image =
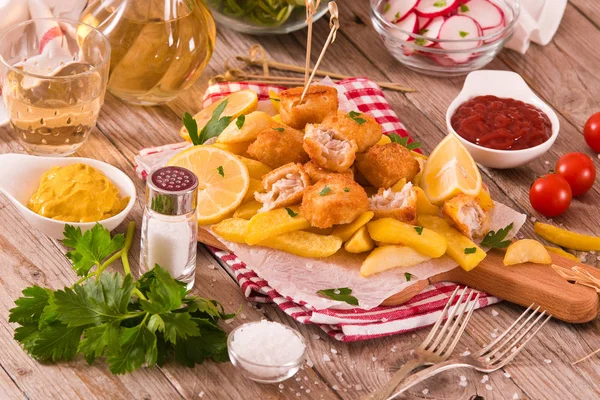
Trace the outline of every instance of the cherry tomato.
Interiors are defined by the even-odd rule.
[[[554,217],[560,215],[568,209],[572,199],[572,191],[566,179],[557,174],[549,174],[537,179],[530,188],[529,196],[532,207],[546,217]]]
[[[587,121],[584,127],[584,136],[585,140],[589,147],[597,153],[600,153],[600,112],[599,112],[592,115]]]
[[[593,186],[596,176],[596,170],[593,162],[591,158],[585,154],[577,152],[564,154],[557,162],[556,167],[556,174],[560,175],[566,179],[572,191],[572,196],[576,197],[585,194]]]

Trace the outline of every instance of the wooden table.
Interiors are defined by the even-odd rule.
[[[344,344],[330,339],[316,327],[299,325],[274,306],[258,309],[247,303],[233,277],[200,245],[195,291],[206,297],[219,299],[231,310],[243,304],[243,311],[230,325],[223,325],[227,331],[242,323],[263,318],[284,322],[300,330],[309,343],[309,357],[314,364],[281,385],[259,385],[240,376],[231,364],[206,363],[191,369],[171,363],[162,368],[144,369],[125,376],[112,376],[101,362],[88,367],[83,359],[55,365],[43,365],[32,360],[12,338],[15,326],[8,323],[8,311],[24,287],[35,284],[57,288],[74,283],[75,277],[61,245],[29,227],[4,196],[0,196],[0,399],[65,399],[77,398],[136,399],[206,398],[211,399],[358,399],[386,383],[392,371],[425,337],[427,330],[367,342]],[[483,170],[484,178],[496,199],[539,219],[528,204],[528,188],[535,177],[548,171],[559,156],[568,151],[582,151],[597,159],[585,145],[581,131],[589,114],[599,110],[600,12],[594,0],[572,0],[567,7],[562,25],[552,43],[545,47],[533,45],[525,56],[505,50],[488,68],[516,71],[558,112],[562,130],[556,144],[544,157],[525,167],[507,171]],[[572,367],[571,362],[600,347],[599,322],[574,326],[553,320],[504,372],[492,373],[486,383],[478,373],[462,370],[444,373],[411,390],[404,398],[467,399],[476,393],[487,399],[529,398],[534,399],[590,399],[600,397],[600,362],[595,358]],[[144,185],[133,173],[133,158],[140,148],[176,142],[183,111],[198,112],[209,77],[223,72],[222,66],[226,58],[245,52],[253,44],[260,43],[279,61],[304,65],[305,32],[275,37],[251,37],[220,29],[216,51],[208,68],[193,88],[166,106],[147,108],[129,106],[108,95],[97,127],[78,155],[103,160],[120,168],[133,178],[138,188],[139,202],[129,217],[140,223]],[[341,1],[341,31],[325,58],[322,68],[346,74],[402,83],[417,88],[418,92],[405,95],[387,91],[387,97],[412,134],[422,142],[427,153],[446,135],[444,119],[446,108],[462,86],[463,78],[437,79],[422,76],[403,67],[388,54],[370,24],[368,1]],[[489,342],[495,329],[504,330],[523,309],[505,302],[476,312],[456,352],[474,350]],[[568,213],[553,222],[587,233],[600,234],[600,217],[597,212],[600,194],[597,184],[593,191],[574,203]],[[12,130],[7,127],[0,129],[0,152],[23,152]],[[326,19],[316,23],[314,48],[320,49],[328,32]],[[529,220],[521,232],[526,236],[532,236],[532,225]],[[139,253],[139,229],[131,251]],[[596,254],[587,254],[587,263],[597,264]],[[467,386],[459,386],[461,375],[467,378]],[[137,257],[131,256],[132,263],[137,265]],[[326,353],[332,361],[323,361]]]

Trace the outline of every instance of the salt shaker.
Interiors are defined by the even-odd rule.
[[[151,269],[157,264],[167,270],[173,278],[187,284],[187,290],[194,286],[198,231],[196,211],[198,180],[194,173],[184,168],[178,167],[163,167],[153,171],[147,178],[146,197],[146,204],[143,216],[141,240],[140,272],[144,273]]]

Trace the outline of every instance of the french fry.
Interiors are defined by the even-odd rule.
[[[507,266],[521,264],[529,262],[539,264],[551,264],[552,260],[551,256],[543,245],[537,241],[532,239],[522,239],[510,244],[506,251],[503,263]]]
[[[310,228],[310,223],[304,217],[300,215],[300,211],[298,206],[276,209],[256,214],[250,220],[246,230],[245,237],[246,243],[250,245],[255,245],[266,240],[285,233],[306,229]],[[292,217],[288,209],[296,216]]]
[[[271,168],[264,164],[256,160],[241,156],[238,155],[238,157],[244,164],[248,168],[249,176],[254,179],[261,180],[263,176],[270,172],[271,172]]]
[[[335,228],[323,228],[311,227],[309,228],[304,230],[304,231],[320,235],[331,235],[334,229]]]
[[[310,258],[326,258],[336,253],[341,248],[342,242],[340,238],[330,235],[320,235],[304,231],[295,231],[273,237],[258,244],[259,246],[263,246],[283,251],[300,256]]]
[[[348,224],[340,225],[333,230],[332,235],[337,236],[341,238],[344,243],[351,238],[358,230],[364,226],[374,217],[374,213],[371,211],[367,211],[361,215],[352,222]]]
[[[255,111],[251,113],[234,119],[230,123],[217,138],[217,142],[222,143],[233,144],[254,141],[260,132],[269,126],[272,122],[270,116],[264,112],[260,111]]]
[[[235,211],[232,218],[242,218],[240,219],[250,220],[253,216],[257,214],[259,209],[262,207],[262,204],[255,200],[251,200],[241,204]]]
[[[245,154],[248,148],[252,142],[248,142],[231,144],[220,143],[216,142],[218,143],[214,143],[210,146],[213,146],[237,155],[241,155]]]
[[[420,215],[417,222],[422,226],[436,232],[444,237],[447,241],[447,248],[446,253],[464,269],[468,271],[474,268],[486,257],[486,253],[473,242],[448,224],[444,219],[435,216],[427,215]]]
[[[256,179],[250,178],[250,183],[248,189],[244,198],[242,202],[244,203],[249,201],[254,200],[254,193],[257,192],[261,193],[264,192],[263,188],[261,184],[261,181]]]
[[[362,253],[367,252],[373,249],[375,245],[368,232],[366,226],[363,226],[344,244],[344,248],[347,252],[352,253]]]
[[[583,251],[596,251],[600,250],[600,237],[585,235],[573,232],[544,223],[536,222],[534,225],[534,230],[536,234],[552,243],[565,248]]]
[[[560,248],[551,246],[544,246],[548,251],[559,255],[565,258],[578,262],[580,262],[579,258],[572,254]]]
[[[391,187],[391,188],[393,192],[398,192],[402,191],[402,190],[406,184],[407,183],[406,178],[402,178]]]
[[[402,244],[413,248],[424,255],[434,258],[440,257],[446,253],[447,245],[446,239],[441,235],[428,228],[419,229],[420,227],[407,224],[392,218],[383,218],[376,221],[372,221],[367,224],[368,231],[372,239],[379,242],[394,244]]]
[[[431,258],[420,253],[411,247],[394,245],[388,245],[376,248],[367,256],[363,263],[360,270],[361,275],[365,277],[394,268],[403,267],[408,267],[416,265],[431,259]]]
[[[229,241],[239,243],[245,243],[245,234],[249,221],[244,219],[238,218],[231,218],[222,221],[215,225],[211,226],[211,230],[216,234],[222,238]]]
[[[431,203],[425,194],[423,190],[419,187],[415,186],[415,190],[417,191],[417,214],[419,215],[424,214],[437,216],[439,213],[439,207]]]
[[[283,124],[283,122],[282,122],[280,114],[278,114],[271,117],[274,122],[281,124]]]

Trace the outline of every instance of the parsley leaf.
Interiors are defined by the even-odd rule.
[[[185,112],[183,117],[182,119],[184,126],[187,130],[191,140],[194,145],[201,144],[199,143],[198,132],[198,127],[197,122],[190,113],[186,112]]]
[[[477,249],[476,247],[471,247],[473,248],[465,248],[464,250],[464,254],[472,254],[476,253]]]
[[[392,143],[397,143],[405,147],[409,150],[414,150],[420,147],[421,143],[419,142],[414,142],[408,143],[409,138],[407,137],[401,137],[396,133],[391,133],[387,135],[390,139]]]
[[[433,5],[435,7],[445,7],[447,4],[446,0],[440,0],[436,1]]]
[[[218,166],[217,169],[218,172],[221,177],[225,177],[224,170],[223,166]]]
[[[22,292],[24,295],[15,301],[16,307],[9,310],[9,322],[14,322],[23,325],[33,324],[37,325],[43,312],[45,307],[48,305],[50,297],[49,290],[37,286],[33,286],[24,289]]]
[[[94,227],[83,234],[80,227],[76,228],[70,225],[65,225],[63,244],[73,250],[66,253],[66,257],[70,259],[77,274],[81,276],[86,276],[94,265],[100,267],[103,261],[107,258],[123,248],[125,241],[124,234],[115,235],[111,240],[110,232],[97,222]]]
[[[400,14],[401,13],[397,12],[394,17],[396,18],[394,19],[400,19]]]
[[[232,117],[227,116],[220,118],[220,117],[227,105],[228,101],[227,99],[220,103],[218,107],[214,110],[210,119],[202,129],[199,135],[198,143],[194,143],[195,145],[200,144],[204,144],[208,140],[215,137],[219,136],[228,125],[231,121]]]
[[[358,300],[353,296],[351,296],[352,290],[348,288],[341,288],[337,289],[328,289],[320,290],[316,293],[325,296],[331,299],[345,302],[352,305],[358,305]]]
[[[107,360],[111,373],[116,374],[123,374],[127,372],[132,372],[145,364],[152,366],[156,364],[157,354],[156,334],[149,330],[145,322],[132,327],[122,328],[120,332],[120,351],[108,355]]]
[[[386,3],[384,7],[384,11],[383,9],[384,13],[385,13],[389,11],[391,7],[390,3]]]
[[[414,227],[415,231],[419,234],[417,235],[422,235],[423,229],[423,227],[421,226],[416,226]]]
[[[288,214],[291,218],[296,218],[294,217],[298,216],[298,213],[295,212],[291,209],[287,207],[285,208]]]
[[[346,187],[345,189],[344,187],[344,192],[346,192],[346,193],[350,192],[350,188]]]
[[[245,115],[243,114],[236,119],[236,125],[239,130],[241,130],[245,122]]]
[[[469,35],[469,32],[461,31],[459,31],[459,35],[463,38],[464,38]]]
[[[506,248],[511,244],[510,240],[504,240],[513,227],[512,223],[507,226],[495,232],[491,231],[486,235],[480,244],[481,246],[493,248]]]
[[[461,4],[460,7],[460,11],[464,13],[470,11],[469,7],[465,4]]]
[[[272,129],[277,131],[280,132],[284,132],[285,128],[281,127],[273,127]]]
[[[353,111],[348,112],[348,116],[360,125],[361,125],[367,122],[364,118],[360,118],[361,113]]]
[[[269,100],[277,102],[280,102],[280,99],[278,98],[273,97],[269,97]]]
[[[319,196],[324,196],[330,193],[331,191],[331,190],[327,185],[319,192]]]
[[[408,272],[404,272],[405,278],[407,282],[411,281],[412,278],[417,278],[416,276]]]

